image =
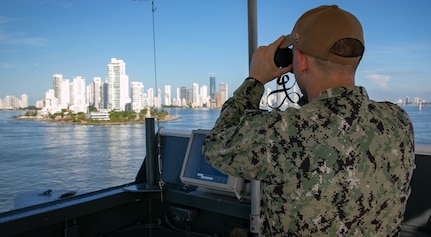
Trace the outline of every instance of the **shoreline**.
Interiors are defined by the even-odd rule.
[[[33,116],[27,116],[22,115],[18,116],[13,116],[14,119],[21,120],[27,120],[45,122],[59,123],[64,124],[85,125],[111,125],[132,124],[145,124],[145,120],[143,121],[129,121],[113,122],[109,121],[87,120],[83,120],[76,122],[75,122],[70,119],[54,119],[41,117]],[[165,122],[170,121],[177,120],[181,118],[180,116],[171,116],[169,115],[164,118],[159,120],[158,121],[155,117],[156,122]]]

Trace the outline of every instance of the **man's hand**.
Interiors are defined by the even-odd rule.
[[[279,68],[275,65],[274,60],[274,56],[277,49],[282,43],[284,39],[284,36],[282,36],[268,46],[261,46],[257,48],[252,57],[250,67],[249,76],[255,78],[263,84],[265,84],[270,81],[281,76],[286,73],[292,71],[292,65],[283,68]]]

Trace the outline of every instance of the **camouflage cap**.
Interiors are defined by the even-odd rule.
[[[363,31],[360,23],[357,18],[350,13],[341,9],[336,5],[330,6],[321,6],[310,10],[304,13],[297,21],[291,33],[285,37],[285,41],[281,44],[284,46],[288,46],[292,45],[297,49],[309,55],[323,60],[345,65],[350,64],[357,64],[360,60],[362,56],[354,57],[344,57],[330,53],[330,50],[334,43],[342,39],[351,38],[359,40],[364,45]]]

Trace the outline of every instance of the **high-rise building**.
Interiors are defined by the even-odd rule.
[[[198,106],[200,105],[199,96],[199,85],[197,83],[193,83],[192,86],[192,105],[194,106]]]
[[[186,97],[187,105],[193,105],[193,89],[187,89],[186,92],[187,90]]]
[[[169,85],[165,85],[164,90],[165,88],[164,95],[164,105],[169,106],[171,106],[171,86]]]
[[[180,89],[180,99],[182,100],[186,100],[184,101],[188,102],[187,91],[186,87],[184,86],[183,85]]]
[[[142,82],[131,82],[131,109],[137,113],[139,113],[143,107],[143,102],[144,86]]]
[[[28,95],[24,94],[22,94],[21,97],[21,108],[27,108],[28,106]]]
[[[21,107],[20,102],[20,100],[14,96],[6,96],[3,101],[3,105],[4,109],[17,109]]]
[[[154,105],[155,108],[161,108],[162,106],[161,90],[159,87],[157,90],[157,94],[155,98]]]
[[[205,85],[201,87],[200,92],[200,105],[198,106],[203,106],[208,107],[209,105],[209,103],[208,90],[206,85]]]
[[[176,95],[174,99],[173,100],[173,106],[181,106],[180,92],[180,88],[176,88]]]
[[[63,82],[61,88],[61,98],[59,100],[61,99],[62,103],[58,105],[63,109],[67,109],[69,106],[71,102],[71,94],[70,90],[71,90],[69,79],[63,79]]]
[[[216,84],[214,83],[216,83],[215,79],[216,79],[214,74],[210,74],[210,99],[215,99],[216,97],[216,87],[215,89]]]
[[[42,111],[47,114],[49,113],[53,114],[61,111],[61,108],[58,103],[58,98],[55,97],[55,93],[54,89],[49,89],[45,94],[45,96],[43,102],[43,106]]]
[[[58,99],[58,106],[63,109],[67,109],[70,104],[70,84],[68,79],[63,79],[63,75],[61,74],[54,74],[53,77],[53,85],[54,97]]]
[[[61,104],[63,103],[62,99],[63,83],[63,75],[61,74],[55,74],[51,77],[53,77],[52,81],[53,83],[54,97],[58,99],[59,104]]]
[[[94,77],[92,82],[87,86],[87,99],[89,106],[92,106],[98,110],[103,109],[103,83],[100,77]]]
[[[221,83],[220,86],[220,103],[223,104],[224,104],[224,103],[228,98],[228,85],[225,83]]]
[[[74,78],[71,84],[71,104],[70,109],[75,112],[87,112],[87,108],[88,106],[86,102],[86,93],[85,78],[80,76]]]
[[[149,107],[153,107],[154,105],[155,100],[154,95],[154,89],[152,88],[150,88],[147,90],[148,100],[147,106]]]
[[[210,74],[210,108],[215,108],[216,106],[216,79],[214,74]]]
[[[103,93],[102,91],[103,95],[102,100],[103,100],[103,104],[102,108],[104,109],[108,109],[108,83],[106,82],[104,83],[103,84]]]
[[[108,89],[107,93],[108,99],[107,98],[108,104],[108,109],[113,110],[121,111],[125,110],[126,104],[130,102],[129,91],[129,79],[126,73],[126,63],[122,60],[118,60],[112,57],[110,62],[107,66],[107,75]]]

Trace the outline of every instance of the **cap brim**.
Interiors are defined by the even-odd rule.
[[[282,48],[286,48],[292,45],[293,45],[293,38],[291,34],[285,36],[283,41],[280,45],[279,47]]]

